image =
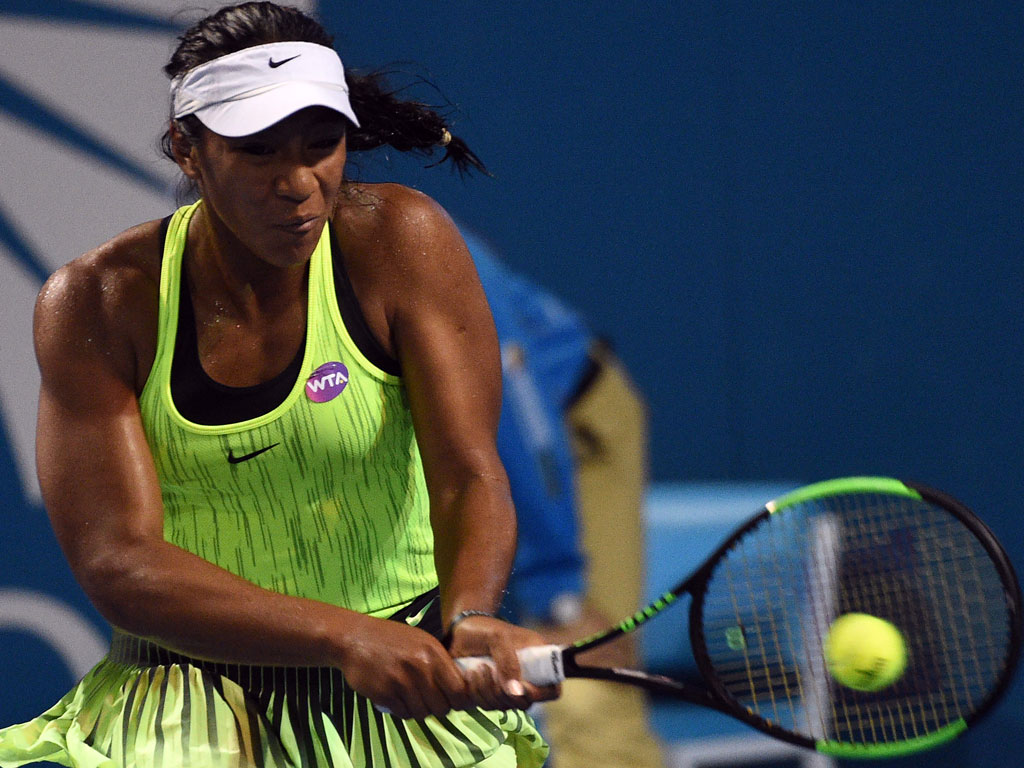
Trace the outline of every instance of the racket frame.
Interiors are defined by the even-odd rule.
[[[1021,589],[1007,554],[993,533],[970,509],[949,495],[919,483],[883,477],[847,477],[805,486],[766,504],[762,510],[738,526],[688,577],[640,610],[612,627],[581,639],[564,648],[561,658],[565,676],[628,683],[654,693],[667,695],[724,713],[775,738],[836,757],[855,758],[887,758],[911,754],[933,748],[956,737],[989,712],[1010,685],[1020,656],[1022,637]],[[703,633],[704,596],[711,576],[721,559],[752,530],[787,508],[805,501],[854,491],[886,493],[921,499],[944,509],[958,519],[979,541],[992,560],[1003,586],[1009,621],[1008,649],[1001,674],[985,699],[966,716],[927,735],[903,741],[861,745],[813,738],[788,730],[746,708],[728,693],[713,670]],[[668,677],[625,668],[608,668],[579,664],[576,657],[595,647],[632,632],[679,600],[685,593],[691,597],[688,632],[695,662],[705,688]]]

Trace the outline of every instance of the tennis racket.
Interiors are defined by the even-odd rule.
[[[569,645],[529,648],[519,652],[524,678],[542,686],[573,677],[609,680],[634,685],[717,710],[781,740],[843,758],[882,758],[914,753],[945,743],[966,730],[992,708],[1011,682],[1021,644],[1021,591],[1007,556],[988,528],[967,508],[947,495],[918,484],[878,477],[850,477],[802,487],[770,503],[741,526],[686,580],[619,624]],[[612,669],[582,665],[576,659],[586,651],[635,630],[677,602],[688,593],[690,643],[703,686],[631,669]],[[834,621],[852,612],[888,620],[902,634],[907,656],[903,675],[880,690],[866,691],[845,686],[832,676],[824,647]],[[456,660],[464,668],[493,662],[481,656]]]

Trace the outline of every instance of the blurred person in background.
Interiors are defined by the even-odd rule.
[[[596,337],[577,313],[526,278],[509,270],[478,237],[464,233],[495,319],[501,348],[503,397],[497,449],[507,470],[519,525],[518,548],[504,606],[506,618],[535,628],[551,643],[566,644],[603,629],[635,611],[641,605],[644,565],[642,510],[647,481],[647,414],[644,400],[608,343]],[[601,680],[565,680],[561,699],[543,704],[542,729],[552,748],[550,764],[556,768],[657,768],[662,765],[659,745],[650,730],[645,692]],[[634,668],[638,662],[634,639],[628,635],[588,653],[587,663]]]

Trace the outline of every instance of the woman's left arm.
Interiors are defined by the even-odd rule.
[[[402,271],[391,294],[395,298],[389,322],[394,348],[402,368],[428,486],[444,627],[464,611],[495,612],[500,605],[515,552],[516,520],[507,477],[497,451],[496,437],[501,405],[501,364],[498,340],[488,304],[468,250],[455,224],[435,202],[420,194],[404,189],[399,195],[402,215],[392,229],[394,267]],[[521,706],[558,694],[554,688],[521,687],[515,649],[544,642],[536,633],[484,616],[473,615],[458,622],[451,633],[452,656],[488,655],[496,659],[498,680],[471,679],[471,686],[489,707]]]

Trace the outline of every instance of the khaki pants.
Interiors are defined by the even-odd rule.
[[[646,405],[617,359],[605,349],[595,351],[601,366],[596,378],[570,409],[567,418],[577,462],[577,479],[583,551],[588,560],[586,603],[591,612],[603,616],[603,628],[641,608],[644,566],[642,509],[647,482],[647,418]],[[545,734],[551,743],[553,768],[660,768],[662,764],[659,747],[649,727],[646,693],[630,686],[600,681],[566,680],[561,698],[544,706]],[[629,666],[637,664],[634,640],[627,636],[583,659],[589,663]],[[562,627],[558,633],[573,632],[571,627]]]

